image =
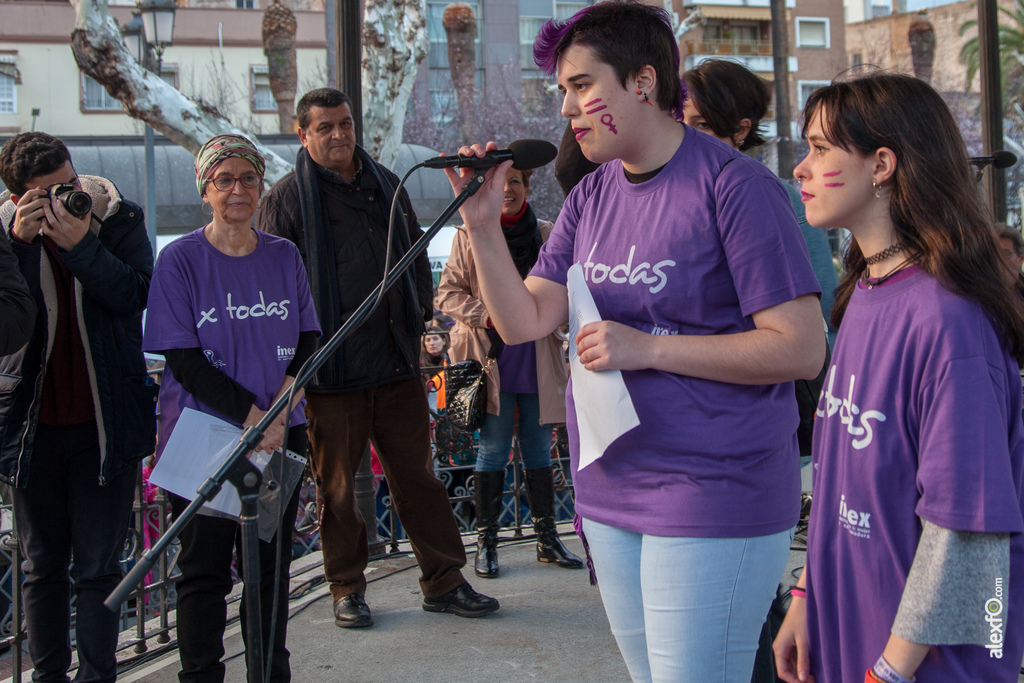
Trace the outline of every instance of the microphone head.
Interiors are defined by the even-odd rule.
[[[543,166],[554,160],[557,155],[557,148],[548,141],[536,139],[524,139],[511,142],[508,148],[513,154],[513,168],[520,170],[528,170]]]
[[[1018,160],[1015,154],[1004,150],[999,150],[992,153],[993,162],[993,166],[998,169],[1003,169],[1011,167],[1016,164]]]

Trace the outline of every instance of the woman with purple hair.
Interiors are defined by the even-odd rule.
[[[592,463],[580,469],[580,425],[575,412],[607,396],[566,394],[576,502],[610,625],[634,681],[749,681],[760,630],[785,564],[799,509],[798,413],[792,380],[816,376],[823,362],[826,342],[817,296],[820,291],[786,193],[768,169],[713,138],[680,123],[684,92],[679,76],[679,53],[667,14],[662,9],[630,1],[613,0],[588,7],[567,20],[547,22],[539,34],[534,49],[537,64],[556,76],[564,98],[562,108],[587,159],[602,164],[570,193],[552,233],[525,283],[519,276],[504,240],[499,220],[506,163],[489,172],[483,187],[461,210],[480,281],[482,298],[500,335],[510,345],[544,337],[568,319],[567,271],[578,264],[603,320],[583,326],[575,339],[583,372],[619,370],[641,424],[611,443]],[[448,171],[456,193],[470,181],[471,172]],[[495,143],[462,148],[461,153],[481,155]]]

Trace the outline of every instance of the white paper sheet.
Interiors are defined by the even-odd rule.
[[[578,263],[568,270],[570,364],[572,380],[572,390],[580,438],[580,451],[579,470],[599,459],[611,443],[628,431],[638,426],[640,422],[620,371],[616,370],[592,371],[585,369],[580,362],[575,342],[576,336],[583,325],[602,320],[585,280],[582,268]]]
[[[182,412],[156,466],[150,474],[150,483],[189,500],[194,500],[198,489],[208,477],[214,474],[238,443],[242,430],[220,419],[190,408],[185,408]],[[226,481],[218,494],[203,506],[201,513],[238,518],[241,511],[241,502],[236,489]],[[273,455],[262,451],[253,452],[250,462],[263,472]],[[305,458],[291,453],[292,459],[298,459],[304,464]]]

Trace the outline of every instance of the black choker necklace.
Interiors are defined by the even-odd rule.
[[[908,247],[901,243],[897,243],[869,257],[865,257],[865,264],[869,266],[882,262],[894,255],[903,251]]]
[[[913,255],[900,263],[886,274],[877,278],[870,278],[866,267],[862,274],[861,280],[868,289],[871,289],[882,284],[907,267],[916,263],[918,259],[918,255]]]

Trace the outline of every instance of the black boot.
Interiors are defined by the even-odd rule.
[[[560,540],[554,523],[554,485],[551,467],[526,470],[526,487],[537,540],[537,558],[539,562],[557,563],[560,567],[577,569],[583,566],[582,560],[569,551]]]
[[[500,573],[497,558],[497,537],[501,515],[505,475],[505,471],[491,472],[476,471],[474,475],[478,538],[475,562],[475,573],[482,578],[495,578]]]

